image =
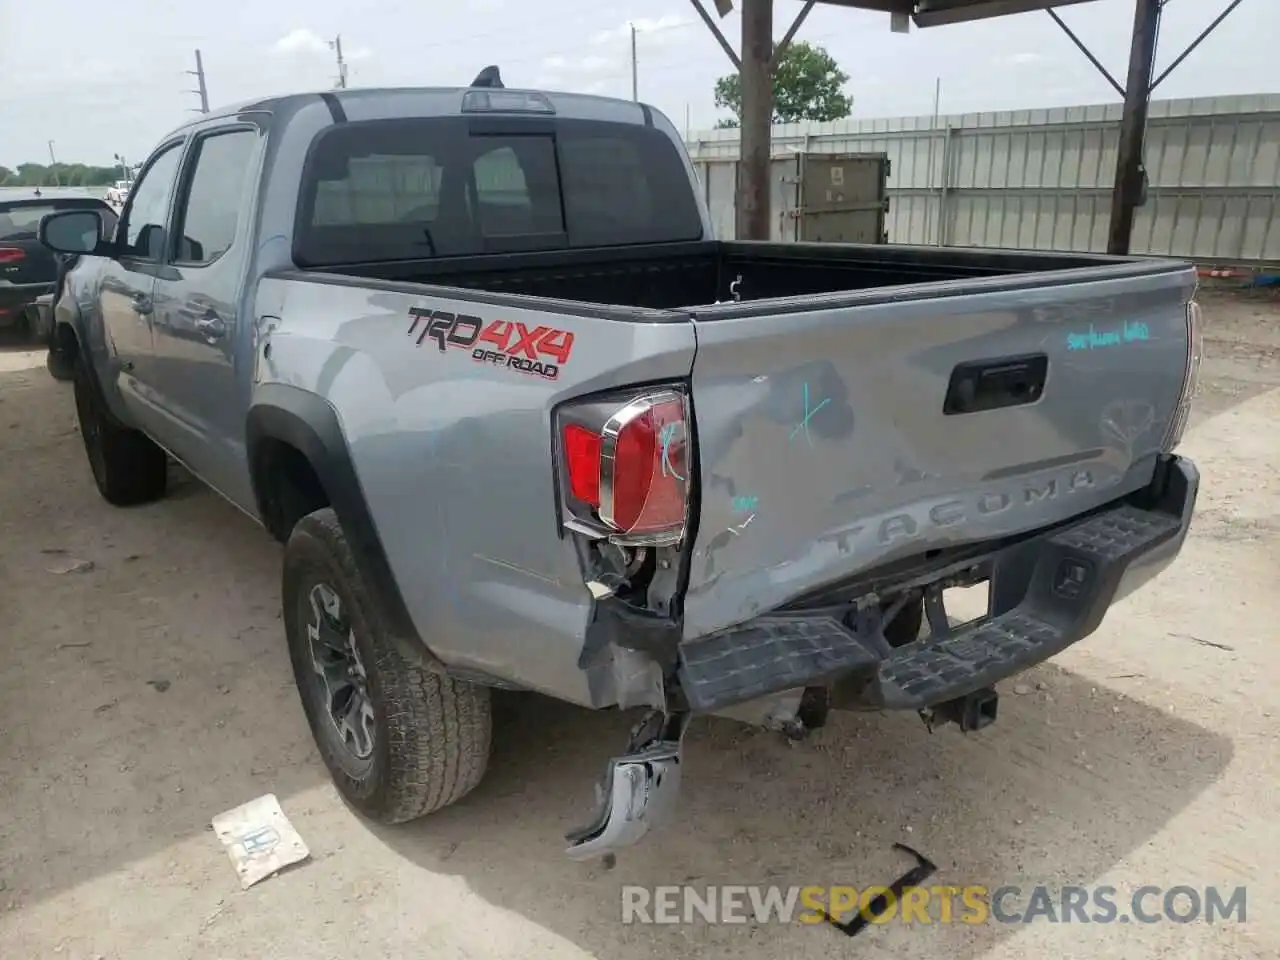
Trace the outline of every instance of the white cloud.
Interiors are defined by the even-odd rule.
[[[273,47],[276,52],[288,54],[303,52],[313,53],[318,52],[326,52],[329,48],[329,42],[323,39],[311,30],[304,28],[294,30],[276,42]]]
[[[625,70],[626,58],[619,49],[614,56],[597,53],[578,56],[552,55],[541,60],[542,70],[535,87],[568,87],[583,92],[592,92],[604,87],[603,79],[589,80],[588,77]],[[617,44],[629,38],[632,23],[638,34],[662,36],[665,32],[693,23],[691,19],[673,14],[667,14],[656,18],[642,18],[625,22],[615,28],[598,33],[592,39],[592,44],[598,46]]]
[[[591,39],[594,44],[603,44],[629,38],[631,28],[634,24],[637,34],[652,34],[684,26],[692,22],[689,18],[672,14],[667,14],[657,18],[641,18],[630,21],[612,29],[599,32]]]
[[[598,73],[617,66],[619,62],[614,59],[597,55],[588,55],[583,57],[571,59],[561,56],[552,56],[544,59],[541,64],[547,76],[558,76],[564,73]]]
[[[325,39],[309,29],[299,27],[280,39],[272,46],[275,53],[283,55],[306,54],[329,54],[333,51],[332,40]],[[345,61],[350,62],[365,60],[373,56],[373,50],[364,46],[352,46],[343,49],[343,57]]]
[[[1030,65],[1042,62],[1045,58],[1043,55],[1032,52],[1020,52],[1012,55],[1006,58],[1006,62],[1016,65]]]

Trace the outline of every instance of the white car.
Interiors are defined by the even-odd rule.
[[[126,201],[133,184],[132,180],[118,180],[107,190],[105,198],[106,202],[118,208],[122,208]]]

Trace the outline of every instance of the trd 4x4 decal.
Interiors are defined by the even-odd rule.
[[[469,349],[473,361],[506,367],[521,373],[551,379],[558,378],[560,366],[568,362],[574,341],[574,333],[543,325],[529,327],[522,322],[495,320],[486,324],[481,318],[452,312],[415,307],[408,310],[412,320],[408,333],[420,347],[427,339],[433,340],[442,354],[452,348]]]

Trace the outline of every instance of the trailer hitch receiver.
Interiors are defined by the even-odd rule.
[[[995,722],[998,710],[998,693],[992,688],[985,688],[962,697],[939,704],[922,712],[923,719],[931,731],[938,726],[954,722],[965,733],[981,730]]]

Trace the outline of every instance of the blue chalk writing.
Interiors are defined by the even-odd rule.
[[[809,421],[830,402],[830,398],[825,398],[814,407],[810,408],[810,393],[809,386],[806,382],[803,389],[804,408],[805,414],[803,420],[790,432],[789,441],[794,440],[797,435],[802,432],[811,446],[813,442],[809,432]]]
[[[664,476],[672,476],[683,482],[685,478],[678,473],[671,462],[671,445],[677,441],[677,432],[680,424],[676,422],[663,424],[659,436],[662,449],[661,454],[661,469]]]
[[[262,826],[238,838],[241,845],[246,855],[251,857],[265,854],[279,845],[281,838],[278,832],[270,826]]]
[[[1097,349],[1151,340],[1148,324],[1140,322],[1126,322],[1120,330],[1098,331],[1091,324],[1087,332],[1071,333],[1067,334],[1067,348],[1072,351]]]
[[[732,509],[736,512],[753,512],[757,509],[758,503],[758,497],[754,496],[735,496],[732,500]]]

